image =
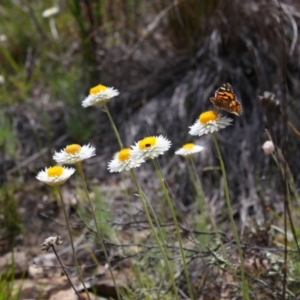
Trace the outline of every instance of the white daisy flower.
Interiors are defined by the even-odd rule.
[[[59,152],[55,152],[54,156],[53,157],[57,164],[74,164],[81,161],[89,158],[96,155],[95,152],[96,151],[95,147],[91,146],[90,144],[82,146],[82,148],[80,145],[76,144],[71,144],[73,145],[69,145],[64,149]]]
[[[0,43],[3,43],[7,41],[7,36],[4,34],[0,34]]]
[[[4,76],[0,74],[0,82],[1,86],[3,84],[5,84],[5,77]]]
[[[108,102],[112,98],[119,95],[119,91],[111,87],[107,87],[103,85],[100,84],[90,89],[89,96],[85,98],[85,99],[82,103],[83,108],[84,107],[93,106],[99,106]]]
[[[274,152],[275,148],[275,147],[272,141],[268,140],[270,141],[266,141],[262,146],[263,151],[267,154],[270,154]]]
[[[214,111],[208,111],[201,113],[197,121],[193,125],[189,127],[190,129],[189,134],[196,136],[200,136],[206,134],[216,132],[230,125],[233,120],[229,118],[221,116],[222,115],[218,114]]]
[[[166,151],[170,149],[171,145],[171,142],[166,138],[161,135],[156,137],[154,136],[145,137],[145,138],[139,141],[134,145],[136,146],[132,146],[132,155],[135,157],[145,159],[143,160],[149,159],[153,159],[161,155]]]
[[[57,14],[58,14],[60,9],[59,8],[58,6],[54,6],[52,7],[47,9],[42,12],[42,17],[44,18],[48,18],[52,17]]]
[[[200,152],[205,148],[199,145],[195,145],[194,143],[187,143],[183,145],[182,148],[181,148],[175,152],[176,155],[180,155],[185,157],[188,158],[195,156],[195,155]]]
[[[46,168],[45,169],[44,171],[40,171],[36,177],[39,180],[51,186],[56,186],[61,185],[66,182],[67,179],[75,172],[75,168],[68,168],[60,166],[56,166],[52,167]]]
[[[139,167],[144,161],[143,159],[135,158],[132,155],[132,149],[130,148],[124,148],[115,154],[114,159],[109,162],[108,167],[109,172],[114,173],[112,172],[117,172],[128,171],[133,168]]]

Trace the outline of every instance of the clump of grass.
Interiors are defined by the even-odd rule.
[[[10,117],[6,114],[5,113],[5,109],[4,109],[0,111],[0,152],[9,157],[14,158],[14,154],[16,150],[17,142],[16,137],[16,133],[13,127],[12,128]]]
[[[15,265],[13,262],[9,267],[9,268],[5,270],[1,270],[0,275],[0,300],[4,300],[9,299],[16,300],[20,298],[21,288],[21,284],[17,286],[16,287],[15,280]]]

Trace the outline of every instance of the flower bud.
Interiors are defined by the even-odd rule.
[[[262,148],[266,154],[269,154],[273,153],[275,148],[273,142],[271,141],[267,141],[263,144]]]

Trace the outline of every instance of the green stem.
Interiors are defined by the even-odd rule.
[[[82,166],[81,162],[79,162],[75,164],[80,175],[85,192],[87,196],[92,214],[93,220],[94,221],[98,237],[99,240],[107,263],[109,267],[110,274],[113,281],[114,287],[115,287],[118,300],[121,300],[121,298],[119,290],[115,279],[110,261],[105,247],[104,241],[99,229],[97,220],[95,214],[93,205],[90,197],[88,191]]]
[[[224,164],[219,146],[215,133],[212,134],[212,135],[220,163],[222,173],[224,181],[225,197],[229,216],[232,228],[236,242],[239,256],[240,260],[241,271],[242,281],[242,285],[243,299],[248,300],[249,300],[249,296],[248,283],[245,277],[244,263],[243,254],[238,234],[236,226],[234,221],[233,214],[230,201],[229,192],[226,173]]]
[[[188,288],[188,289],[191,299],[194,299],[194,295],[193,295],[191,283],[188,270],[185,256],[183,246],[182,240],[179,227],[174,208],[167,189],[165,184],[164,179],[156,159],[154,159],[153,162],[158,176],[160,180],[163,191],[164,194],[171,212],[172,217],[174,222],[177,236],[179,242],[181,257],[182,257],[184,272],[186,277]]]
[[[150,211],[153,217],[158,230],[159,236],[161,240],[166,248],[167,249],[168,249],[167,240],[167,235],[164,229],[161,227],[160,222],[156,213],[151,203],[143,191],[142,191],[144,198],[147,203],[147,204],[150,209]],[[168,252],[167,253],[168,255]]]
[[[124,148],[119,133],[115,124],[112,117],[106,104],[103,105],[104,110],[106,113],[109,119],[114,132],[118,141],[120,148],[121,149],[123,149]]]
[[[188,160],[191,166],[193,173],[192,179],[196,190],[197,196],[199,200],[198,202],[200,211],[201,211],[201,215],[204,216],[205,214],[204,210],[205,208],[205,199],[203,190],[201,182],[197,172],[195,164],[193,158],[191,158]]]
[[[77,257],[74,246],[73,238],[68,218],[65,207],[61,190],[59,186],[57,186],[57,190],[62,204],[63,211],[67,226],[70,240],[72,250],[73,258],[80,280],[82,283],[85,291],[89,300],[90,300],[90,297],[88,292],[82,275],[77,258]]]
[[[161,243],[154,226],[150,215],[147,206],[145,196],[139,184],[133,171],[134,170],[130,170],[130,173],[135,185],[138,190],[138,193],[140,197],[143,207],[147,220],[150,226],[156,241],[164,258],[167,267],[172,283],[172,284],[176,299],[179,300],[177,289],[174,278],[174,273],[171,269],[166,252]]]
[[[126,206],[127,204],[126,210],[128,210],[128,212],[131,224],[132,222],[133,224],[135,220],[134,220],[132,211],[131,200],[129,194],[128,189],[125,185],[125,183],[126,181],[124,172],[122,172],[121,175],[122,181],[121,179],[122,187],[120,187],[124,190],[126,201]],[[146,287],[142,279],[143,277],[140,268],[136,267],[133,258],[129,257],[130,268],[133,270],[133,273],[141,288],[145,288]],[[133,241],[134,243],[138,243],[138,239],[136,235],[133,236]]]
[[[226,259],[229,261],[227,253],[223,243],[222,240],[220,233],[217,227],[217,225],[214,219],[211,211],[209,205],[208,205],[206,209],[208,213],[208,217],[210,220],[213,228],[214,228],[216,235],[218,239],[218,243],[220,243],[222,253],[225,259]],[[198,186],[200,187],[199,192],[202,192],[203,198],[203,205],[201,206],[200,207],[201,203],[200,203],[199,207],[204,213],[205,203],[204,199],[204,194],[201,182],[195,166],[195,164],[192,158],[190,160],[191,165],[192,163],[192,168],[197,185]],[[231,265],[232,264],[227,264],[231,270],[236,276],[235,271]],[[205,216],[207,215],[205,212]]]

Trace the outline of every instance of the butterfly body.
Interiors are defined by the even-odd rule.
[[[211,97],[210,100],[215,107],[216,108],[222,110],[224,110],[228,112],[236,115],[239,116],[242,114],[242,106],[240,102],[238,101],[236,96],[233,91],[232,86],[228,83],[224,83],[215,93],[214,97]]]

